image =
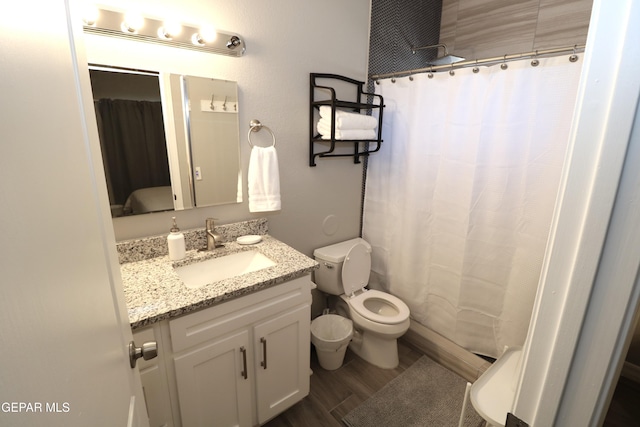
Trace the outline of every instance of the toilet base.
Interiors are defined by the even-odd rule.
[[[353,341],[349,344],[349,348],[357,355],[366,361],[378,367],[386,369],[391,369],[396,368],[399,364],[397,341],[395,338],[383,338],[377,335],[371,333],[356,331],[354,337]]]

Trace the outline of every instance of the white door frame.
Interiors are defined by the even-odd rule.
[[[628,0],[612,1],[594,0],[568,156],[533,315],[523,355],[523,366],[512,413],[532,426],[598,426],[604,418],[628,345],[628,337],[633,328],[640,289],[637,279],[640,262],[640,178],[638,174],[640,159],[640,118],[637,112],[640,88],[640,1]]]

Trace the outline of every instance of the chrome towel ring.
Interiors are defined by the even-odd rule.
[[[257,132],[261,130],[263,128],[265,129],[271,134],[272,138],[272,144],[271,146],[275,147],[276,143],[275,135],[274,134],[269,127],[265,126],[266,125],[261,124],[259,120],[254,119],[250,121],[250,128],[248,134],[248,142],[251,147],[255,147],[254,146],[251,141],[251,136],[252,132]]]

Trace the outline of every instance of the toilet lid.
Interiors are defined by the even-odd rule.
[[[356,243],[348,252],[344,260],[341,274],[342,278],[344,293],[350,296],[367,285],[369,280],[371,267],[371,260],[370,249],[362,243]]]

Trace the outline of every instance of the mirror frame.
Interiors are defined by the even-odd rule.
[[[140,70],[110,65],[89,64],[89,69],[127,74],[140,74],[156,76],[158,80],[164,125],[168,162],[170,171],[174,210],[180,210],[217,205],[241,203],[243,199],[242,194],[242,169],[241,165],[238,110],[238,93],[237,82],[212,78],[174,74],[160,71]],[[191,118],[190,109],[198,108],[205,102],[201,99],[194,103],[187,98],[188,90],[186,82],[190,79],[200,79],[234,85],[235,99],[233,104],[235,109],[235,119],[233,135],[234,141],[233,154],[237,156],[237,162],[224,161],[226,165],[237,163],[235,193],[233,199],[221,200],[210,203],[198,204],[196,199],[197,189],[194,165],[192,133],[190,123]],[[223,101],[214,99],[216,106],[221,106]],[[207,175],[212,176],[210,170]]]

